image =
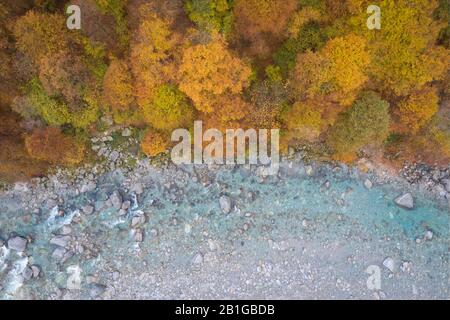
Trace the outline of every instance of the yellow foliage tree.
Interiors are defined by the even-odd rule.
[[[368,40],[368,47],[374,60],[369,67],[370,75],[376,86],[387,93],[402,96],[419,89],[427,82],[441,79],[445,74],[449,64],[449,51],[444,48],[435,45],[440,30],[447,21],[440,21],[433,18],[433,13],[438,5],[438,1],[434,0],[425,1],[421,0],[382,0],[377,3],[381,10],[381,30],[369,30],[366,26],[367,15],[364,10],[372,1],[352,0],[360,13],[350,20],[352,30],[365,36]]]
[[[200,44],[187,48],[184,52],[180,69],[181,77],[180,88],[186,95],[192,99],[196,108],[200,111],[210,113],[223,107],[217,104],[217,98],[222,95],[227,95],[240,94],[244,88],[248,86],[251,74],[251,70],[249,66],[229,51],[224,41],[220,39],[216,39],[207,44]]]
[[[175,46],[179,43],[179,38],[171,29],[171,21],[161,18],[152,10],[150,5],[144,5],[140,6],[141,18],[139,26],[134,37],[135,41],[131,45],[131,69],[135,79],[135,88],[138,104],[141,106],[151,103],[156,88],[170,80],[173,80],[177,72],[174,60]]]
[[[103,82],[103,101],[113,109],[123,111],[129,109],[134,100],[132,81],[132,79],[129,67],[126,61],[117,59],[113,59],[106,72]]]
[[[304,54],[299,54],[297,62],[294,87],[296,86],[301,95],[311,98],[321,96],[326,96],[333,101],[339,102],[345,105],[349,105],[353,102],[362,86],[366,82],[367,78],[365,74],[365,70],[370,61],[370,57],[366,49],[366,43],[364,38],[352,34],[341,37],[338,37],[327,42],[326,46],[316,53],[308,52]]]
[[[323,124],[321,111],[319,109],[316,104],[311,101],[304,102],[298,102],[293,105],[292,108],[283,115],[283,121],[285,125],[290,138],[295,138],[299,139],[312,140],[318,137],[321,131]]]

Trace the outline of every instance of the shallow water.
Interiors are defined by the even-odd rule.
[[[12,267],[24,259],[14,252],[0,251],[0,297],[4,299],[15,298],[62,298],[89,298],[92,278],[108,287],[105,298],[362,298],[373,297],[373,293],[365,286],[367,265],[376,265],[383,269],[383,294],[389,298],[449,298],[449,276],[450,218],[448,204],[431,199],[414,189],[415,210],[405,210],[395,205],[393,199],[403,191],[403,187],[396,184],[374,186],[370,191],[363,186],[363,178],[357,171],[344,167],[337,171],[325,166],[317,168],[312,176],[305,175],[305,167],[285,164],[279,177],[269,177],[263,181],[248,168],[238,167],[207,171],[208,181],[197,181],[189,171],[154,170],[138,179],[145,184],[144,193],[138,196],[126,189],[127,181],[120,170],[100,177],[96,191],[66,198],[59,208],[65,211],[63,218],[57,215],[58,208],[42,208],[41,215],[29,214],[19,196],[1,195],[0,235],[5,238],[13,233],[33,238],[26,251],[28,265],[39,265],[42,271],[42,278],[24,281],[19,273],[24,266]],[[84,245],[84,253],[77,252],[63,263],[52,257],[55,246],[48,243],[52,237],[64,225],[72,226],[72,242]],[[124,199],[137,200],[125,216],[119,216],[116,209],[102,208],[107,197],[114,190],[121,190]],[[145,212],[146,217],[144,242],[135,243],[130,225],[131,218]],[[265,288],[256,289],[250,283],[235,292],[241,278],[248,278],[257,283],[266,271],[271,274]],[[81,269],[79,290],[66,290],[71,279],[70,265]],[[218,198],[224,194],[232,198],[234,208],[228,215],[221,213]],[[191,261],[199,253],[213,256],[200,273]],[[395,258],[397,269],[394,274],[382,268],[382,260],[388,256]],[[79,209],[88,202],[93,203],[98,210],[92,215],[81,214]],[[410,261],[414,264],[412,273],[401,272],[398,267],[402,261]],[[433,240],[416,243],[416,239],[422,238],[427,230],[433,231]],[[191,277],[196,277],[198,288],[182,288],[193,284]],[[230,263],[230,270],[223,271],[220,266]],[[120,279],[112,277],[115,270],[122,275]],[[256,265],[266,268],[263,273]],[[329,189],[323,184],[329,180]]]

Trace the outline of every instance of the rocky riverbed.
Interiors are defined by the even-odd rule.
[[[100,148],[110,161],[100,166],[80,168],[75,172],[62,171],[27,184],[18,184],[0,193],[0,298],[5,299],[248,299],[325,299],[411,299],[450,299],[449,277],[450,223],[449,204],[450,194],[449,171],[410,166],[403,169],[403,176],[393,177],[381,172],[362,172],[356,168],[340,165],[305,163],[300,153],[283,160],[278,176],[262,176],[263,170],[255,166],[175,166],[171,164],[151,165],[148,160],[138,160],[132,170],[115,164],[123,158],[122,153],[112,154]],[[379,276],[379,283],[368,285],[374,276]]]

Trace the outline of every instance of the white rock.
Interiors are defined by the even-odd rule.
[[[371,189],[373,187],[373,183],[368,179],[367,179],[364,181],[364,185],[367,189]]]
[[[388,257],[383,261],[383,266],[385,267],[392,272],[396,271],[395,270],[395,262],[392,258]]]
[[[427,240],[432,240],[433,236],[433,232],[431,230],[427,230],[424,237],[426,241]]]

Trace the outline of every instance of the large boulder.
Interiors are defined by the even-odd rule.
[[[8,248],[16,251],[21,252],[25,251],[27,246],[28,241],[24,238],[19,236],[17,236],[10,238],[8,241]]]

